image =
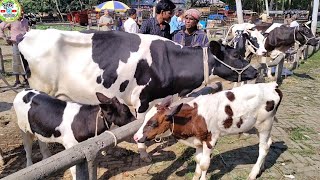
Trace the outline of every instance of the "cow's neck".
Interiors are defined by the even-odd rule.
[[[198,139],[202,142],[206,141],[208,145],[211,140],[211,132],[208,131],[207,126],[207,125],[204,118],[200,115],[198,115],[197,110],[198,105],[194,102],[194,108],[187,104],[184,104],[182,108],[178,114],[176,116],[172,117],[172,121],[170,129],[172,133],[173,136],[178,139],[182,139],[185,140],[191,137],[194,137]]]

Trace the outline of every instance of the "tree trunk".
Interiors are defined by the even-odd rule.
[[[54,0],[56,7],[57,10],[60,16],[62,21],[64,21],[64,19],[59,8],[58,1],[59,0]]]
[[[312,20],[311,29],[314,35],[316,33],[317,23],[318,10],[319,4],[319,0],[315,0],[313,1],[313,5]]]
[[[236,9],[237,13],[238,23],[244,23],[243,16],[243,12],[242,7],[241,0],[236,0]]]

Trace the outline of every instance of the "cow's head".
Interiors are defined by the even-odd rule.
[[[130,109],[125,105],[119,102],[117,98],[115,97],[111,98],[111,99],[102,94],[103,93],[96,92],[97,99],[102,103],[98,105],[101,107],[101,111],[103,115],[104,119],[105,118],[109,125],[113,123],[118,126],[122,126],[127,124],[135,120],[135,118],[130,111]]]
[[[248,31],[249,37],[249,45],[248,47],[250,51],[258,55],[265,55],[267,52],[264,45],[265,42],[264,41],[265,38],[260,31],[259,31],[254,27],[251,28],[246,30],[247,33]]]
[[[134,134],[134,139],[136,142],[143,143],[146,141],[154,139],[160,137],[165,137],[171,135],[171,131],[170,129],[172,126],[172,119],[175,114],[179,112],[183,105],[182,103],[179,105],[171,108],[169,107],[171,104],[172,100],[172,96],[169,96],[162,101],[161,104],[157,104],[154,108],[151,116],[148,116],[151,118],[146,119],[146,120],[135,135]]]
[[[239,51],[229,46],[225,46],[220,44],[220,43],[215,41],[211,41],[210,44],[210,49],[211,53],[215,56],[210,57],[214,63],[212,66],[212,75],[216,75],[229,81],[238,82],[239,80],[242,81],[250,80],[256,78],[258,74],[258,71],[250,65],[248,61],[244,60],[244,58],[240,55]]]
[[[296,33],[295,31],[296,39],[296,40],[300,42],[301,44],[305,44],[313,46],[316,46],[318,43],[318,39],[316,39],[310,28],[309,28],[307,24],[303,24],[298,27],[296,27]]]

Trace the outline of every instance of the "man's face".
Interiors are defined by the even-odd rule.
[[[166,11],[162,11],[162,14],[163,20],[168,21],[170,20],[173,14],[173,10],[170,10]]]
[[[193,17],[189,15],[188,15],[186,16],[185,17],[185,25],[187,29],[190,28],[197,26],[198,21]]]
[[[132,17],[132,19],[136,19],[137,18],[137,14],[133,14]]]
[[[109,15],[109,13],[106,9],[106,11],[104,11],[104,15]]]

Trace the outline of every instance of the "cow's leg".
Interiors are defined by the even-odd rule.
[[[51,153],[48,147],[48,144],[39,140],[38,141],[39,145],[41,154],[42,154],[44,160],[45,159],[51,156]]]
[[[260,124],[257,128],[259,136],[259,155],[256,163],[253,167],[249,175],[249,179],[251,180],[256,179],[256,177],[260,172],[264,163],[266,155],[267,155],[270,147],[272,143],[271,137],[270,132],[271,134],[272,121],[266,120],[265,123]]]
[[[21,132],[23,139],[23,143],[26,154],[27,164],[27,166],[29,166],[33,164],[32,159],[32,151],[33,135],[31,133],[27,132],[26,132],[21,131]]]
[[[145,144],[146,143],[137,143],[138,145],[138,151],[140,155],[140,158],[145,162],[151,162],[152,160],[151,156],[146,152],[146,148],[147,148]],[[137,116],[137,120],[144,121],[145,115],[145,113],[138,113]]]
[[[0,147],[0,166],[3,166],[4,164],[3,153]]]
[[[197,147],[196,149],[195,158],[196,164],[196,168],[193,178],[193,180],[198,180],[200,178],[202,171],[200,167],[200,163],[202,156],[203,152],[203,148],[201,147]]]

